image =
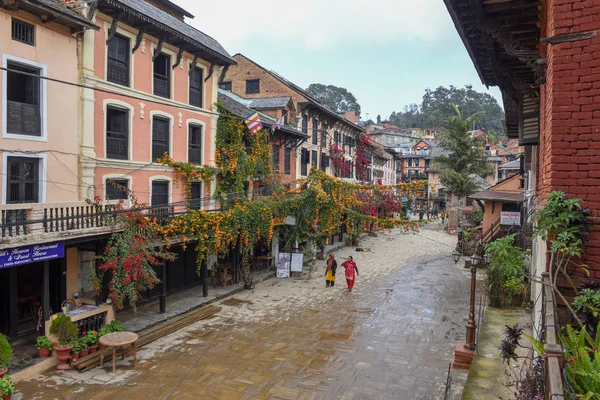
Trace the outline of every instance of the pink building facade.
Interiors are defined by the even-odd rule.
[[[166,152],[176,161],[191,162],[198,165],[214,165],[216,124],[218,116],[214,107],[217,97],[218,80],[224,67],[236,63],[217,42],[183,22],[183,11],[168,1],[160,2],[161,10],[148,2],[138,2],[133,9],[128,2],[100,0],[93,20],[100,27],[99,31],[86,33],[83,46],[83,79],[85,84],[97,90],[84,89],[82,128],[81,177],[97,196],[111,200],[129,197],[120,187],[127,187],[140,203],[155,206],[184,201],[184,186],[178,183],[173,170],[155,161]],[[192,186],[192,197],[199,198],[210,195],[211,189],[201,181]],[[170,37],[165,42],[159,37]]]

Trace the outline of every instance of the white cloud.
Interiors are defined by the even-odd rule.
[[[296,2],[281,2],[270,0],[255,0],[251,1],[233,0],[218,1],[174,0],[178,4],[195,15],[195,20],[187,20],[198,29],[215,38],[229,50],[234,52],[239,44],[252,40],[256,40],[280,43],[283,47],[279,51],[284,54],[301,44],[309,50],[327,50],[340,45],[365,44],[372,45],[380,45],[390,41],[414,41],[435,42],[442,39],[452,28],[446,8],[441,0],[308,0]]]

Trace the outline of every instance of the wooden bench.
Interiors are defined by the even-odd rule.
[[[138,335],[132,332],[113,332],[103,336],[99,339],[100,361],[100,367],[103,367],[104,355],[104,347],[112,347],[113,353],[113,373],[116,373],[116,355],[117,347],[122,347],[128,345],[132,345],[133,361],[133,365],[136,366],[136,343],[138,339]],[[122,359],[124,359],[125,351],[122,351]]]

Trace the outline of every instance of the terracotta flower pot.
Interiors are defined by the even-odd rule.
[[[7,395],[2,395],[2,399],[5,400],[10,400],[12,396],[12,394],[5,394]]]
[[[89,354],[95,353],[98,349],[98,345],[93,345],[95,346],[90,346],[89,349]]]
[[[5,375],[7,374],[8,370],[8,368],[6,367],[4,368],[0,367],[0,378],[1,378]]]
[[[57,367],[58,370],[68,370],[69,368],[68,360],[71,358],[70,353],[73,347],[73,345],[64,348],[58,347],[55,348],[56,356],[60,363]]]
[[[46,348],[39,348],[38,351],[38,356],[42,358],[49,357],[51,351]]]
[[[90,352],[90,349],[88,348],[85,349],[80,351],[79,356],[79,357],[83,357],[87,356]]]

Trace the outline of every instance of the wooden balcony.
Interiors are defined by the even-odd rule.
[[[81,202],[47,203],[36,203],[0,205],[0,249],[18,246],[93,235],[110,231],[116,222],[119,201],[107,201],[99,205],[86,203]],[[128,201],[124,206],[129,207]]]

